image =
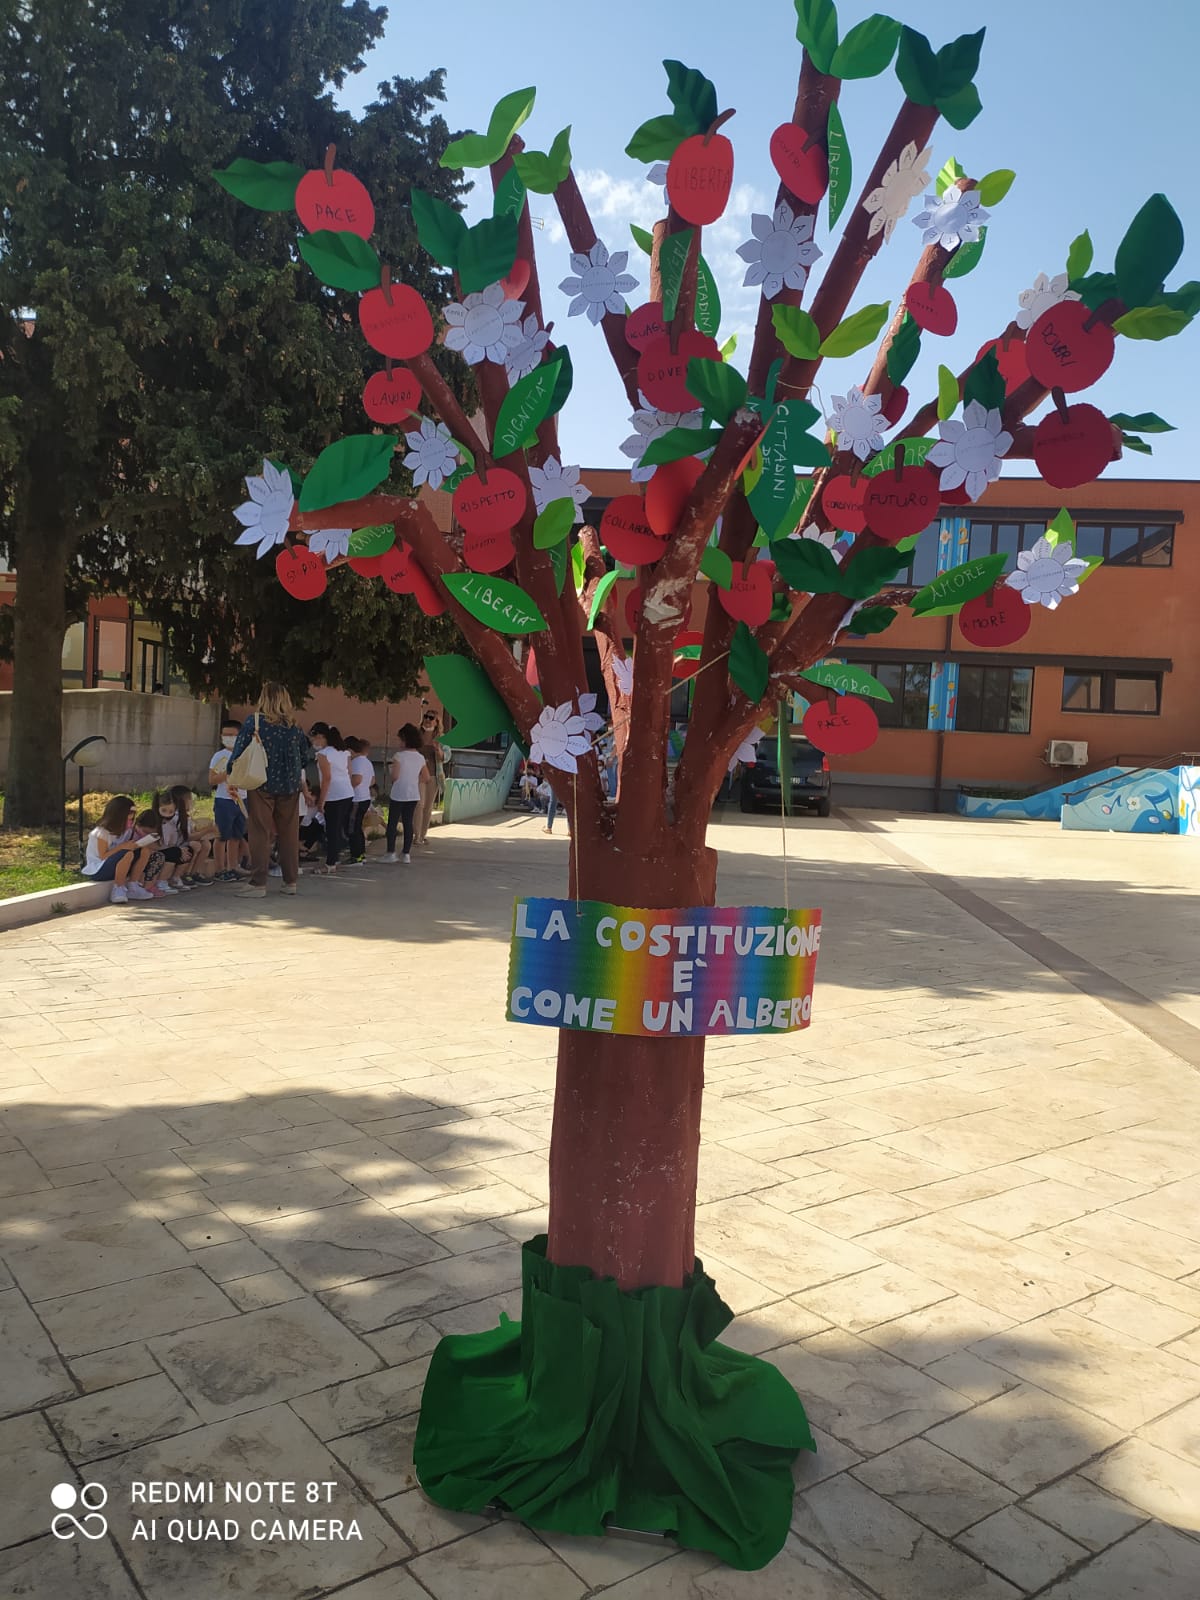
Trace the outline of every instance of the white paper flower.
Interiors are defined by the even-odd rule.
[[[913,219],[915,225],[922,229],[923,242],[927,245],[938,244],[949,251],[964,243],[972,243],[978,241],[980,227],[989,220],[990,213],[982,208],[978,191],[962,191],[952,184],[940,197],[935,194],[925,194],[926,209]]]
[[[286,469],[276,468],[269,460],[264,460],[262,476],[246,476],[245,483],[251,498],[234,510],[234,515],[245,530],[236,541],[237,546],[258,545],[256,556],[262,559],[274,546],[284,543],[294,502],[291,478]]]
[[[308,534],[308,546],[309,550],[324,557],[327,564],[341,557],[348,555],[348,548],[352,530],[347,528],[320,530]]]
[[[543,763],[571,773],[577,773],[577,757],[588,753],[592,746],[586,732],[584,718],[576,713],[573,703],[569,702],[555,707],[545,707],[531,730],[530,761]]]
[[[825,531],[821,530],[814,524],[810,524],[800,533],[789,536],[812,540],[832,551],[838,542],[838,532],[833,530]]]
[[[905,216],[912,201],[920,195],[930,180],[926,165],[931,154],[931,146],[918,153],[915,142],[910,142],[904,148],[897,160],[891,163],[884,173],[880,186],[868,193],[863,202],[863,207],[871,216],[867,238],[875,237],[882,229],[885,242],[890,239],[897,223]]]
[[[1017,557],[1018,569],[1004,580],[1008,586],[1019,592],[1027,605],[1040,604],[1051,610],[1057,609],[1061,599],[1078,592],[1080,576],[1086,571],[1088,562],[1073,556],[1071,545],[1064,541],[1053,546],[1044,536],[1028,551],[1021,551]]]
[[[743,280],[745,286],[761,285],[766,298],[773,299],[785,287],[802,291],[807,280],[808,270],[823,253],[812,241],[814,220],[811,216],[796,217],[787,202],[781,200],[772,217],[755,213],[751,220],[752,239],[739,246],[737,254],[750,264]]]
[[[878,395],[865,396],[860,386],[851,386],[846,396],[832,396],[832,414],[826,418],[827,424],[838,436],[838,448],[850,448],[859,460],[866,461],[883,447],[882,397]]]
[[[614,679],[619,692],[626,697],[631,696],[633,687],[634,664],[630,659],[613,656],[611,667]]]
[[[637,280],[626,272],[628,252],[620,251],[610,255],[604,243],[597,240],[588,253],[572,253],[570,260],[574,276],[564,279],[559,286],[563,293],[573,297],[567,313],[572,316],[585,312],[592,324],[598,324],[606,312],[620,314],[624,312],[626,299],[637,287]]]
[[[1068,289],[1068,275],[1064,272],[1050,278],[1044,273],[1039,273],[1030,288],[1022,292],[1019,297],[1020,310],[1016,319],[1018,326],[1026,331],[1046,311],[1066,300],[1079,300],[1081,295]]]
[[[536,314],[531,314],[515,326],[519,329],[519,341],[508,350],[505,366],[510,386],[523,377],[534,371],[540,365],[550,335],[540,327]]]
[[[739,745],[728,763],[728,770],[731,774],[739,763],[750,766],[755,765],[757,761],[757,745],[760,739],[765,736],[765,730],[756,726]]]
[[[597,695],[592,692],[578,696],[578,704],[585,730],[590,733],[599,733],[605,728],[605,719],[596,712]]]
[[[409,450],[402,463],[412,471],[414,486],[425,484],[435,490],[440,488],[445,478],[454,474],[460,461],[458,449],[445,426],[427,418],[422,420],[419,431],[405,434]]]
[[[669,163],[660,161],[651,165],[646,174],[646,179],[650,184],[662,188],[665,194],[669,167]]]
[[[620,445],[620,452],[632,459],[635,465],[631,471],[631,480],[636,483],[649,481],[657,469],[654,465],[644,466],[637,465],[652,441],[679,427],[702,428],[703,413],[700,408],[687,413],[671,413],[644,406],[630,417],[636,432]]]
[[[928,452],[927,463],[941,469],[940,486],[944,493],[964,486],[970,500],[975,501],[982,495],[988,484],[1000,476],[1002,459],[1012,447],[1013,436],[1003,428],[1001,412],[997,409],[988,410],[979,401],[973,401],[966,407],[962,421],[953,418],[939,423],[941,441]]]
[[[486,359],[503,366],[522,340],[521,315],[525,302],[506,299],[502,285],[496,282],[478,293],[467,294],[463,303],[451,303],[445,306],[444,313],[448,328],[444,337],[445,347],[460,353],[469,364],[478,364]]]
[[[542,468],[530,467],[529,472],[537,514],[541,514],[549,504],[558,499],[569,499],[574,501],[577,520],[580,509],[590,496],[591,490],[580,482],[580,469],[578,465],[564,466],[555,457],[548,457]]]

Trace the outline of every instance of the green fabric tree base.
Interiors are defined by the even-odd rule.
[[[801,1402],[782,1374],[768,1363],[715,1342],[733,1317],[699,1262],[684,1288],[620,1292],[614,1279],[596,1279],[587,1268],[561,1268],[547,1262],[544,1234],[523,1246],[523,1317],[481,1334],[444,1337],[434,1354],[425,1386],[415,1446],[415,1470],[428,1497],[448,1509],[478,1513],[495,1502],[533,1527],[579,1535],[601,1535],[607,1524],[670,1535],[685,1547],[709,1551],[737,1569],[759,1569],[779,1552],[788,1533],[793,1499],[792,1461],[802,1448],[816,1449]]]

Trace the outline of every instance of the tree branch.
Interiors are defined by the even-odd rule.
[[[572,170],[555,191],[555,202],[573,253],[587,254],[599,240]],[[631,405],[636,410],[639,405],[637,374],[638,355],[625,337],[625,315],[606,312],[600,323],[619,376]]]

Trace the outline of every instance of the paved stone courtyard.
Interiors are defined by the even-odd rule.
[[[812,1029],[784,1040],[715,1041],[710,1050],[697,1248],[737,1316],[729,1341],[776,1361],[809,1407],[820,1450],[800,1463],[792,1538],[764,1574],[740,1574],[649,1539],[574,1540],[436,1510],[415,1489],[411,1453],[422,1375],[437,1338],[518,1314],[518,1241],[544,1227],[555,1034],[501,1020],[512,895],[562,893],[567,843],[510,814],[439,832],[412,870],[379,866],[256,903],[214,891],[145,907],[114,908],[0,936],[0,1514],[0,1593],[46,1600],[292,1600],[329,1593],[360,1600],[571,1600],[601,1590],[619,1600],[1004,1600],[1196,1600],[1200,1587],[1200,849],[1185,840],[1060,834],[1056,828],[858,813],[789,826],[789,896],[826,914]],[[724,903],[778,903],[784,895],[778,823],[739,817],[716,826]],[[131,1486],[170,1479],[333,1484],[320,1506],[131,1505]],[[108,1537],[53,1538],[51,1487],[90,1481],[107,1489]],[[262,1515],[357,1520],[362,1539],[291,1542],[245,1532]],[[172,1518],[238,1518],[240,1538],[171,1542]],[[135,1516],[157,1519],[157,1538],[133,1538]]]

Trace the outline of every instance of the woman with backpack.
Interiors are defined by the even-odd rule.
[[[299,873],[299,800],[303,770],[315,755],[307,734],[295,723],[295,709],[288,690],[277,682],[264,683],[257,708],[246,720],[231,753],[229,784],[246,791],[252,872],[249,886],[239,891],[241,897],[265,898],[273,832],[277,838],[284,894],[295,895]]]

